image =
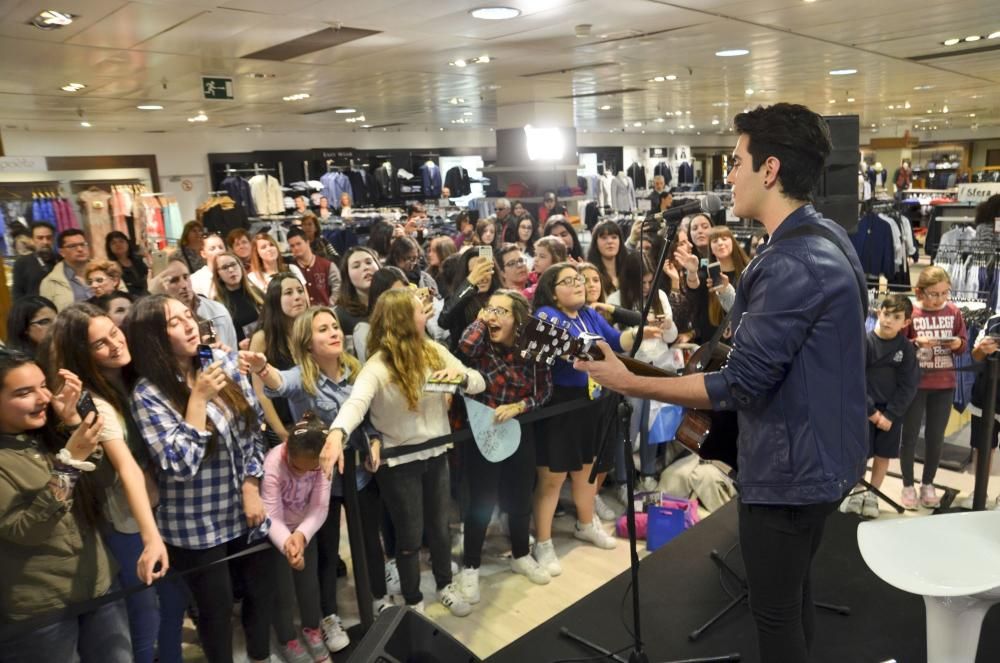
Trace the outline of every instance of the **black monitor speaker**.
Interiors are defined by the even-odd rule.
[[[481,659],[427,618],[407,607],[395,606],[383,611],[359,644],[347,663],[481,663]]]
[[[850,233],[857,227],[859,212],[858,177],[858,165],[860,161],[860,120],[858,116],[833,116],[824,118],[829,126],[834,149],[828,158],[814,195],[817,210],[827,217],[844,227]]]

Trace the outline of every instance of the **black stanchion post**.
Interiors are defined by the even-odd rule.
[[[359,613],[363,630],[366,631],[374,624],[373,601],[365,552],[365,546],[356,479],[357,451],[349,445],[344,448],[345,458],[345,470],[343,476],[344,503],[347,517],[348,533]]]
[[[976,440],[977,456],[976,474],[973,501],[973,510],[984,510],[986,504],[991,463],[990,459],[993,433],[995,425],[996,405],[998,382],[998,367],[1000,363],[997,352],[988,356],[986,360],[987,395],[982,411],[982,424],[980,438]]]

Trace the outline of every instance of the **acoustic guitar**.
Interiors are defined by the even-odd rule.
[[[519,332],[517,346],[523,358],[552,365],[557,358],[567,359],[600,360],[605,356],[596,343],[604,338],[584,332],[575,338],[560,320],[550,319],[543,313],[525,323]],[[738,427],[737,418],[735,412],[720,412],[687,408],[675,435],[676,440],[706,460],[719,460],[736,470]],[[731,348],[718,342],[709,356],[710,344],[702,345],[692,354],[685,367],[683,375],[718,370],[726,362]],[[620,353],[615,353],[631,373],[644,377],[673,378],[679,377],[678,373],[662,369]]]

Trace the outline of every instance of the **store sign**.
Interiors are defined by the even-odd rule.
[[[204,99],[211,100],[234,100],[234,88],[233,79],[229,77],[208,77],[202,76],[202,90]]]
[[[0,156],[0,174],[11,173],[43,172],[48,170],[45,157],[28,157]]]
[[[967,183],[958,185],[958,203],[977,204],[989,198],[994,195],[1000,194],[1000,182],[987,182],[983,183]]]

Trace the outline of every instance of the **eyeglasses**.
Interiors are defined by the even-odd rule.
[[[234,262],[223,265],[218,265],[218,271],[221,272],[231,271],[239,269],[239,264]]]
[[[505,262],[504,265],[507,268],[522,266],[526,266],[526,259],[522,258],[517,259]]]
[[[923,289],[923,295],[930,299],[945,299],[949,297],[951,293],[950,289],[940,292],[931,292]]]
[[[557,287],[559,285],[570,287],[576,285],[583,285],[585,282],[585,278],[581,275],[574,276],[568,277],[556,282]]]
[[[83,243],[67,244],[61,247],[66,250],[73,250],[77,249],[86,248],[89,246],[88,242],[81,242]]]
[[[109,280],[105,277],[94,277],[87,280],[87,285],[90,286],[97,285],[101,285]]]
[[[488,306],[483,309],[485,313],[490,315],[494,315],[498,317],[502,317],[510,314],[512,312],[504,307],[496,306]]]
[[[50,326],[53,323],[54,319],[50,317],[42,318],[37,320],[33,320],[29,322],[29,326],[46,327]]]

